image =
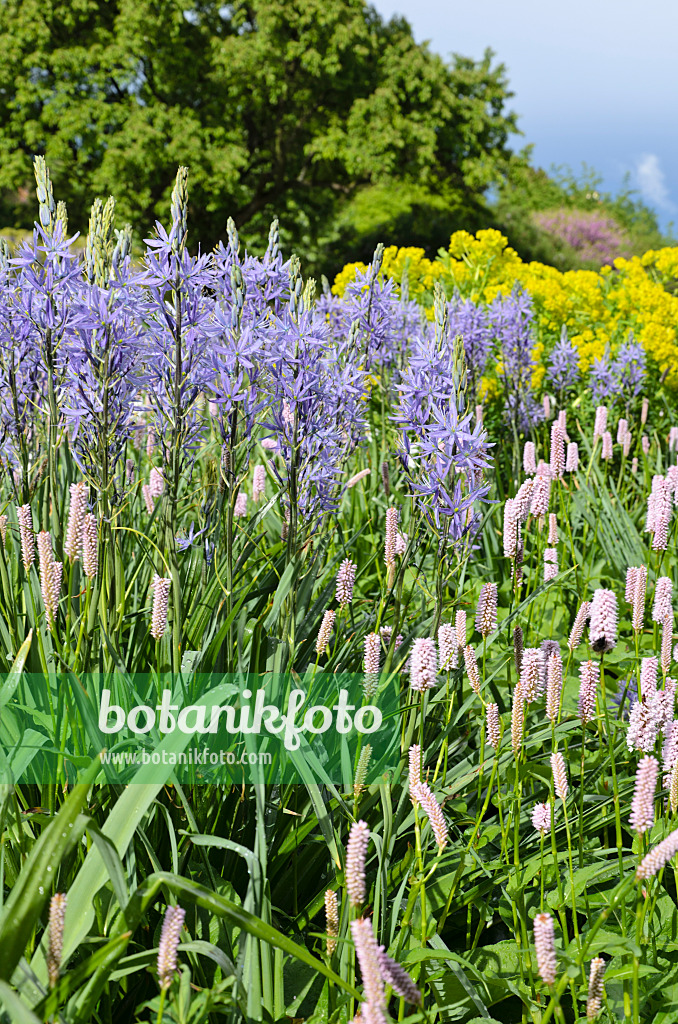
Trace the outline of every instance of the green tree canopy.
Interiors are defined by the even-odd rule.
[[[96,195],[115,194],[119,213],[144,234],[158,217],[166,217],[176,166],[187,163],[191,172],[191,236],[206,247],[224,235],[227,216],[233,216],[247,245],[261,244],[273,214],[280,217],[284,241],[307,253],[360,188],[412,182],[432,195],[451,196],[473,208],[489,187],[501,182],[517,159],[508,147],[516,117],[505,109],[510,94],[503,65],[493,65],[490,51],[478,62],[456,55],[448,63],[414,40],[409,25],[400,18],[386,23],[362,0],[240,0],[228,4],[201,0],[0,0],[0,218],[8,225],[30,227],[34,213],[31,191],[33,154],[45,154],[58,198],[67,201],[71,226],[85,229],[89,206]]]

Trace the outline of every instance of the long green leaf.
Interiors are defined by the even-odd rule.
[[[80,839],[84,832],[87,820],[81,813],[91,784],[100,769],[100,761],[96,759],[85,774],[83,782],[77,784],[52,822],[48,825],[31,851],[0,915],[0,980],[9,981],[19,961],[48,900],[61,860]]]

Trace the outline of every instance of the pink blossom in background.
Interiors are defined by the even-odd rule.
[[[555,238],[564,242],[572,248],[583,262],[589,262],[597,266],[612,265],[615,258],[632,256],[627,236],[614,219],[597,212],[572,209],[558,209],[534,213],[534,221],[538,227]]]

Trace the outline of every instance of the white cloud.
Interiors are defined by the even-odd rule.
[[[644,154],[636,163],[636,176],[641,195],[648,203],[667,211],[676,209],[675,204],[671,201],[665,181],[664,173],[660,165],[659,159],[656,154]]]

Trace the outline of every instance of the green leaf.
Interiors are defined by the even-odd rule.
[[[8,673],[0,689],[0,709],[6,705],[12,698],[18,686],[30,650],[33,634],[32,628],[20,648]]]
[[[25,1004],[17,993],[4,981],[0,981],[0,1001],[4,1006],[6,1010],[10,1013],[13,1024],[41,1024],[42,1018],[37,1017]]]
[[[12,889],[0,916],[0,980],[9,981],[26,947],[49,898],[62,857],[80,840],[88,820],[81,814],[91,783],[100,769],[100,761],[96,759],[85,774],[84,780],[75,786],[55,818],[45,829],[31,850]]]
[[[254,937],[296,958],[324,976],[355,998],[359,998],[358,993],[354,987],[341,978],[322,961],[317,958],[304,947],[290,939],[273,926],[264,922],[254,915],[209,889],[187,879],[166,873],[159,873],[147,880],[147,884],[154,881],[166,886],[178,897],[186,901],[192,902],[229,921]]]
[[[35,1008],[41,1019],[48,1019],[57,1012],[59,1007],[97,970],[103,966],[109,967],[126,947],[131,933],[126,933],[112,939],[96,951],[83,962],[65,972],[60,978],[56,986]]]

